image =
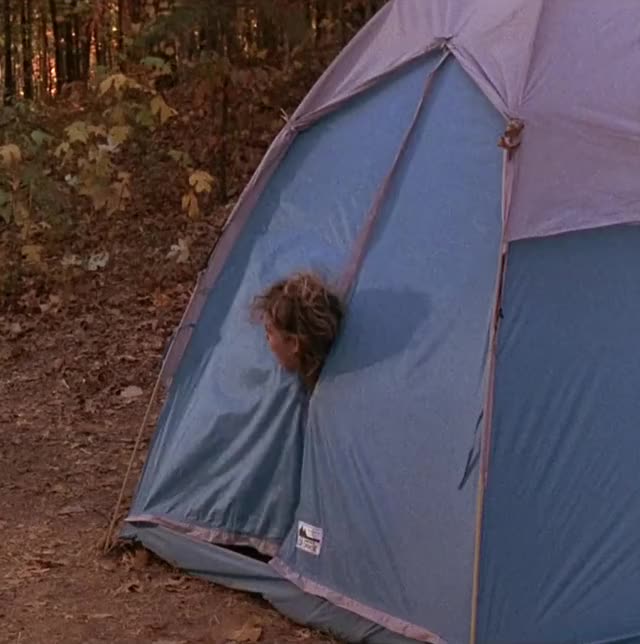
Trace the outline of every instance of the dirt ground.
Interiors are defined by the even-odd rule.
[[[296,643],[318,644],[334,641],[289,623],[260,600],[186,577],[162,563],[124,553],[104,558],[98,546],[108,524],[169,333],[179,319],[197,273],[218,230],[219,221],[210,221],[189,232],[192,244],[190,260],[181,264],[165,258],[176,236],[175,226],[164,228],[149,218],[115,231],[111,221],[96,236],[101,247],[83,249],[84,242],[76,243],[75,253],[107,249],[110,260],[100,271],[87,272],[80,269],[59,279],[52,279],[60,258],[49,257],[46,280],[36,271],[22,279],[20,292],[0,308],[0,642],[10,644],[218,644],[228,642]],[[153,426],[150,422],[131,483],[136,480]]]

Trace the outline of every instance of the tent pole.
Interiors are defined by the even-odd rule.
[[[497,343],[508,258],[507,228],[515,170],[511,152],[505,149],[503,154],[502,201],[502,235],[496,279],[496,287],[490,334],[487,379],[484,408],[485,412],[478,481],[473,572],[470,636],[470,644],[477,644],[477,629],[480,586],[480,570],[483,520],[485,505],[485,495],[488,476],[495,387],[495,378]]]
[[[173,350],[176,339],[182,328],[188,312],[195,295],[199,287],[200,279],[199,275],[192,293],[189,304],[184,311],[181,321],[174,333],[165,355],[151,394],[145,413],[137,434],[128,465],[114,509],[109,524],[102,542],[104,555],[110,552],[113,546],[112,541],[113,536],[131,472],[141,443],[144,432],[150,417],[153,406],[157,398],[158,393],[164,377],[167,364]]]
[[[114,507],[110,522],[103,541],[103,550],[104,554],[110,552],[113,546],[112,541],[113,533],[117,522],[129,479],[142,439],[148,421],[161,384],[161,377],[158,376],[148,404],[146,410],[143,420],[139,428],[135,443],[130,458],[115,507]]]

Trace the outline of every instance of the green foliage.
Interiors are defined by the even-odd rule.
[[[87,123],[83,121],[76,121],[65,129],[69,144],[80,143],[87,144],[89,140],[89,129]]]
[[[152,116],[158,116],[161,125],[164,125],[168,120],[177,115],[177,111],[173,108],[169,107],[163,97],[159,93],[151,99],[150,108]]]
[[[168,151],[168,156],[182,167],[186,169],[191,169],[193,166],[193,161],[188,153],[176,149],[172,149]]]
[[[102,122],[90,122],[86,120],[76,120],[64,128],[64,138],[55,148],[52,154],[62,162],[62,166],[68,169],[65,179],[67,185],[79,195],[88,199],[95,212],[105,211],[108,215],[124,211],[132,197],[132,175],[122,167],[126,165],[127,145],[135,136],[137,130],[141,128],[154,129],[158,123],[162,125],[177,114],[155,90],[121,73],[109,76],[100,82],[97,88],[97,98],[105,103]]]
[[[189,185],[194,188],[195,192],[199,194],[204,192],[209,193],[211,192],[214,179],[209,173],[201,170],[193,172],[189,178]]]
[[[17,145],[10,143],[0,147],[0,217],[7,223],[9,223],[22,213],[23,204],[20,198],[20,190],[22,186],[22,151]]]
[[[0,111],[0,232],[7,227],[18,236],[20,261],[32,268],[39,267],[50,256],[42,240],[43,230],[63,239],[68,227],[89,231],[100,216],[120,214],[119,218],[163,206],[168,216],[200,217],[214,201],[225,202],[237,195],[271,141],[314,80],[382,0],[166,0],[129,3],[99,0],[61,0],[34,4],[33,60],[41,64],[46,50],[49,65],[34,65],[35,101],[27,101],[17,94],[15,104]],[[25,87],[23,50],[17,2],[9,3],[16,19],[13,46],[17,93]],[[189,259],[188,239],[181,239],[170,251],[170,257],[180,264]],[[72,261],[74,254],[63,248],[64,268],[90,270],[86,258]],[[49,12],[56,5],[58,40],[52,40],[53,26]],[[48,33],[47,47],[38,46],[43,23]],[[53,74],[42,76],[42,69],[56,70],[60,85]],[[128,10],[120,21],[119,5]],[[88,33],[91,37],[90,49],[86,49]]]
[[[16,168],[22,162],[22,154],[20,148],[14,144],[7,144],[0,147],[0,165],[8,172]]]
[[[171,67],[164,59],[154,56],[147,56],[141,60],[141,64],[149,68],[158,75],[171,75]]]
[[[54,139],[51,135],[39,129],[35,129],[37,130],[32,131],[30,135],[31,139],[38,148],[43,147],[51,143]]]
[[[1,188],[0,189],[0,218],[8,225],[11,221],[12,217],[11,198],[11,194],[7,191]]]

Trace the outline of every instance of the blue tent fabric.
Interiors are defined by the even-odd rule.
[[[617,642],[640,634],[637,592],[640,587],[640,479],[638,475],[640,397],[637,384],[640,380],[640,228],[623,226],[513,243],[509,253],[495,385],[495,411],[483,533],[479,617],[479,641],[494,644]]]
[[[422,16],[419,2],[392,2],[327,74],[275,142],[239,204],[221,255],[209,265],[189,321],[195,323],[171,386],[136,493],[126,533],[185,570],[228,586],[259,593],[285,614],[354,642],[471,644],[640,644],[640,617],[635,600],[640,583],[640,484],[634,459],[639,452],[640,310],[640,228],[613,227],[512,242],[508,248],[496,357],[488,353],[505,240],[634,219],[631,183],[612,199],[600,188],[617,173],[607,172],[594,184],[593,203],[561,198],[566,175],[554,176],[552,212],[535,215],[535,203],[521,203],[536,180],[520,170],[535,166],[568,112],[532,113],[519,148],[506,155],[497,144],[506,126],[499,110],[524,97],[519,77],[500,58],[515,47],[484,47],[498,33],[513,40],[514,25],[535,24],[545,12],[521,1],[517,12],[499,8],[477,17],[480,40],[470,49],[446,28],[423,39],[424,22],[405,53],[399,37],[413,30],[405,18]],[[275,362],[259,326],[250,321],[250,303],[265,287],[294,271],[310,269],[337,283],[351,263],[367,215],[408,131],[407,146],[398,163],[355,282],[343,330],[311,398]],[[622,167],[612,148],[590,142],[587,169],[603,165],[599,153],[606,147],[608,169]],[[247,544],[272,558],[269,565],[220,546]],[[413,122],[426,80],[443,56],[438,46],[450,55],[434,75],[423,110]],[[391,59],[363,55],[362,47],[375,42]],[[482,442],[489,456],[488,473],[475,467]],[[612,136],[631,131],[626,120],[602,129]],[[591,117],[571,122],[584,140]],[[438,23],[455,14],[437,9]],[[569,173],[574,186],[588,175]],[[474,33],[471,17],[459,28]],[[485,75],[478,54],[494,72]],[[535,43],[527,40],[528,61]]]
[[[361,272],[341,337],[311,403],[302,475],[301,500],[296,521],[279,558],[305,588],[321,587],[452,642],[466,641],[469,633],[476,508],[475,484],[458,490],[483,400],[486,350],[500,249],[502,155],[495,144],[503,127],[502,119],[454,61],[436,77],[428,102],[395,182]],[[298,547],[300,522],[322,529],[322,548],[319,556]]]
[[[348,642],[366,642],[370,644],[408,644],[412,641],[386,630],[378,625],[335,607],[327,601],[305,593],[279,575],[265,563],[225,548],[200,542],[161,527],[137,526],[137,537],[147,548],[161,557],[191,574],[227,587],[259,594],[290,619],[330,633]]]
[[[455,61],[448,61],[438,72],[382,210],[349,306],[344,332],[314,394],[307,417],[305,398],[293,378],[276,369],[260,330],[248,320],[251,298],[268,284],[291,271],[309,267],[336,279],[343,270],[380,181],[386,175],[416,109],[427,75],[440,58],[438,53],[418,62],[299,135],[272,178],[208,298],[172,387],[150,451],[132,511],[134,533],[189,538],[165,527],[187,527],[209,541],[223,543],[230,536],[271,555],[289,533],[275,567],[294,578],[301,588],[330,595],[338,615],[344,616],[341,634],[359,642],[361,624],[381,623],[388,642],[393,631],[421,641],[460,642],[469,636],[476,492],[474,479],[459,489],[484,398],[486,349],[500,251],[502,154],[495,144],[504,125],[501,117]],[[300,519],[323,527],[325,538],[321,557],[312,557],[295,547]],[[180,546],[179,564],[187,568],[184,547]],[[366,138],[372,122],[378,125],[375,137]],[[241,577],[237,583],[250,589],[256,584]],[[214,564],[205,574],[221,577]]]
[[[232,535],[251,537],[263,551],[272,552],[289,530],[298,499],[303,435],[303,397],[294,379],[276,369],[259,326],[251,323],[249,310],[252,298],[269,284],[292,271],[311,268],[334,280],[345,264],[359,226],[411,120],[427,74],[438,59],[431,56],[412,65],[298,136],[280,167],[276,171],[207,300],[174,382],[154,439],[131,515],[152,515],[195,526],[220,529]],[[369,136],[375,123],[376,137]]]

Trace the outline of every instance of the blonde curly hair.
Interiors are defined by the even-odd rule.
[[[274,284],[254,299],[252,310],[258,320],[274,329],[283,336],[295,338],[298,348],[296,356],[298,361],[297,369],[302,380],[309,389],[314,387],[327,357],[339,332],[344,314],[343,304],[339,296],[334,292],[318,277],[312,273],[302,272],[293,275]]]

